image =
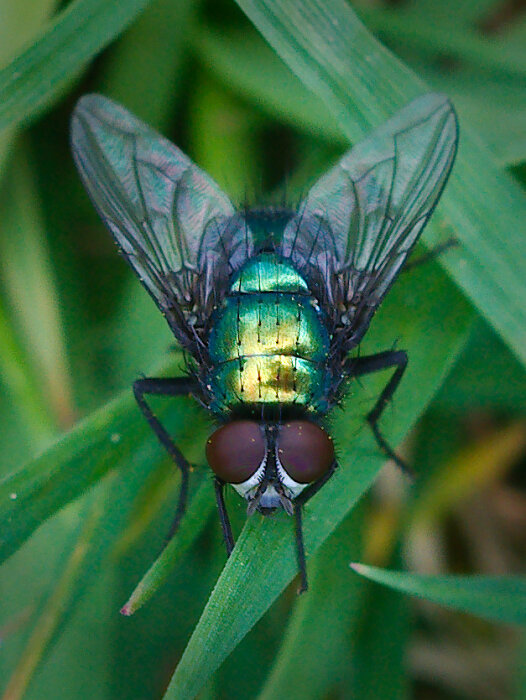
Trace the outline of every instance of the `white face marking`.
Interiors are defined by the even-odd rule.
[[[236,491],[242,496],[246,498],[251,491],[255,490],[263,478],[265,469],[266,457],[265,458],[254,474],[250,478],[243,482],[236,484],[231,484]]]
[[[266,454],[265,457],[255,473],[247,480],[238,484],[231,484],[238,493],[247,500],[251,500],[254,495],[257,488],[264,477],[266,461]],[[292,500],[298,496],[308,485],[297,482],[290,477],[279,461],[279,457],[276,450],[275,455],[279,482],[283,485],[286,495]],[[265,508],[272,508],[279,507],[281,503],[274,486],[269,485],[260,500],[260,505]]]

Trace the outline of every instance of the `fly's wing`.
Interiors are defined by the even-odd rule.
[[[97,210],[112,234],[120,249],[166,318],[176,338],[192,352],[197,353],[196,345],[198,329],[203,326],[215,302],[215,295],[220,294],[228,279],[229,267],[239,255],[245,257],[249,243],[241,235],[232,204],[213,181],[174,145],[137,119],[122,107],[99,95],[87,95],[78,102],[72,117],[71,140],[74,158],[84,184]]]
[[[347,349],[357,344],[367,329],[372,316],[401,269],[433,211],[447,180],[455,157],[458,134],[456,115],[451,104],[444,95],[428,94],[413,101],[344,156],[339,163],[316,183],[300,206],[296,219],[289,224],[283,239],[283,251],[306,275],[315,289],[319,290],[324,305],[329,309],[338,331],[339,339]]]

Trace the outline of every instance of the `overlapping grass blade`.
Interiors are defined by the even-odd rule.
[[[503,36],[496,33],[490,36],[484,34],[474,21],[463,21],[459,16],[458,5],[441,3],[431,22],[428,7],[423,11],[417,2],[402,8],[383,5],[374,7],[361,7],[359,13],[369,27],[380,33],[384,37],[394,41],[400,41],[403,45],[416,48],[425,53],[436,54],[471,63],[486,71],[499,71],[522,78],[526,77],[526,53],[524,49],[524,31],[506,32]]]
[[[17,549],[38,526],[67,503],[76,498],[114,468],[125,468],[127,461],[147,441],[153,443],[158,461],[167,457],[146,424],[142,419],[130,391],[126,393],[81,422],[49,449],[21,470],[5,478],[0,484],[0,560],[4,560]],[[176,439],[181,438],[181,432],[189,420],[194,426],[192,433],[197,445],[200,434],[204,445],[203,424],[196,404],[192,404],[182,413],[179,402],[159,407],[158,414],[166,420]]]
[[[68,553],[58,573],[58,578],[51,585],[36,617],[35,623],[26,645],[2,695],[3,699],[18,700],[24,697],[38,667],[44,659],[66,616],[71,613],[75,595],[87,575],[95,557],[93,551],[97,549],[94,543],[94,534],[104,513],[101,503],[92,498],[88,508],[83,509],[85,518],[81,531],[67,541]]]
[[[509,624],[526,625],[526,577],[516,576],[505,577],[475,576],[427,576],[399,571],[392,571],[355,563],[352,568],[358,573],[372,580],[407,594],[428,600],[463,612],[467,612],[494,621]]]
[[[343,698],[353,692],[347,684],[350,680],[348,669],[349,639],[355,637],[361,620],[364,590],[367,586],[353,586],[345,572],[352,552],[362,551],[362,536],[366,507],[357,507],[327,540],[311,563],[309,593],[301,597],[294,609],[286,628],[281,646],[275,656],[275,663],[262,690],[258,696],[258,700],[272,700],[276,698],[297,696],[305,700],[321,698],[329,689],[336,689]]]
[[[36,41],[0,72],[0,131],[11,125],[29,119],[44,106],[50,103],[64,85],[69,80],[128,26],[147,4],[149,0],[124,0],[111,4],[103,0],[74,0],[53,20]]]
[[[202,62],[232,88],[274,117],[314,136],[333,141],[339,145],[348,145],[348,140],[324,103],[304,86],[256,32],[230,31],[227,40],[202,27],[194,38],[194,45]],[[481,73],[477,70],[460,66],[449,72],[432,63],[412,56],[411,66],[424,76],[431,89],[445,92],[453,101],[463,124],[467,124],[476,131],[496,156],[500,165],[511,165],[522,162],[526,157],[526,94],[521,80],[495,73]]]
[[[358,636],[353,641],[353,666],[356,670],[353,680],[353,697],[357,700],[375,700],[382,698],[402,699],[410,697],[410,675],[406,661],[412,633],[411,615],[407,599],[391,589],[376,586],[368,586],[363,599],[363,617]],[[396,551],[393,558],[399,558]]]
[[[148,601],[165,580],[170,572],[175,562],[191,545],[205,525],[213,505],[212,486],[211,478],[202,474],[197,489],[191,495],[185,515],[175,535],[141,580],[120,612],[128,616],[133,614]]]
[[[30,154],[27,144],[20,144],[16,150],[14,162],[8,171],[9,179],[2,201],[2,219],[0,223],[0,257],[5,288],[16,316],[27,354],[38,378],[42,395],[50,416],[50,422],[56,426],[69,427],[74,419],[72,384],[67,358],[65,333],[61,316],[55,276],[52,265],[39,197],[37,192]]]

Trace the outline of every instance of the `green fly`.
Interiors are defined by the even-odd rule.
[[[189,359],[185,377],[138,379],[134,384],[134,395],[148,423],[181,472],[181,485],[170,537],[175,533],[187,505],[189,464],[147,402],[147,395],[175,396],[190,393],[218,422],[206,445],[207,460],[214,473],[216,497],[227,553],[231,553],[235,543],[224,499],[224,486],[230,484],[247,502],[247,512],[272,513],[281,508],[294,518],[298,561],[303,591],[307,586],[301,509],[334,474],[338,459],[323,420],[354,378],[391,367],[392,375],[367,418],[383,453],[404,466],[378,429],[381,414],[402,378],[408,359],[405,350],[390,350],[367,356],[349,357],[363,338],[373,316],[417,242],[445,186],[455,158],[459,130],[454,110],[446,97],[431,93],[413,101],[349,152],[312,187],[297,208],[271,207],[236,209],[212,179],[175,146],[114,102],[96,94],[82,97],[73,113],[71,135],[74,158],[88,193],[122,253],[156,303]]]

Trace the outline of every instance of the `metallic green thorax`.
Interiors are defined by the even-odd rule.
[[[229,292],[212,320],[209,342],[209,352],[212,366],[207,377],[208,388],[213,399],[211,409],[220,413],[238,409],[243,405],[256,406],[298,405],[311,412],[327,411],[327,399],[331,376],[326,364],[330,340],[321,309],[298,271],[287,261],[273,253],[262,253],[248,261],[233,279]]]

